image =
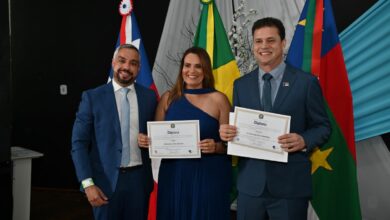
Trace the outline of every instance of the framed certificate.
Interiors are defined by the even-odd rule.
[[[198,146],[198,142],[200,141],[199,124],[199,120],[188,120],[186,121],[165,121],[147,122],[148,131],[148,135],[150,139],[149,154],[151,158],[201,158],[200,148]]]
[[[228,145],[228,154],[247,157],[283,162],[287,162],[288,153],[282,150],[278,141],[278,136],[289,133],[291,116],[261,111],[238,107],[235,107],[235,111],[231,118],[230,122],[238,128],[237,136]]]

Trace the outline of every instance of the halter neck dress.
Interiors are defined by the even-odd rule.
[[[230,219],[230,202],[229,195],[231,188],[231,160],[229,156],[225,154],[202,154],[200,159],[163,159],[159,171],[158,185],[157,220],[226,220]],[[211,138],[216,142],[221,141],[219,135],[219,121],[197,107],[190,103],[188,99],[184,95],[170,104],[165,116],[165,120],[199,120],[200,126],[200,140]],[[190,90],[184,90],[184,94],[193,94],[197,95],[215,92],[215,89],[192,89]]]

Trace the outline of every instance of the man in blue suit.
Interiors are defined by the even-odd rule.
[[[137,48],[129,44],[123,44],[115,51],[112,63],[114,78],[112,82],[87,91],[83,92],[73,129],[72,138],[72,148],[71,152],[78,179],[82,184],[82,188],[93,208],[95,219],[131,219],[142,220],[147,219],[147,211],[149,195],[152,189],[153,183],[150,160],[147,149],[139,148],[137,141],[138,133],[147,133],[146,122],[154,119],[156,103],[156,97],[153,91],[134,82],[140,69],[140,56]]]
[[[320,86],[316,77],[293,67],[285,63],[283,57],[283,51],[286,43],[284,26],[280,20],[273,18],[264,18],[255,22],[252,28],[253,42],[253,52],[258,64],[259,68],[234,81],[233,105],[258,110],[262,110],[291,116],[290,133],[282,135],[277,138],[283,150],[289,153],[288,163],[284,163],[248,158],[239,158],[239,169],[237,182],[238,198],[237,216],[239,220],[281,219],[285,220],[306,219],[308,204],[312,192],[311,171],[311,163],[309,159],[309,155],[313,148],[322,144],[328,139],[331,130],[325,107],[324,100]],[[220,125],[220,135],[223,141],[230,141],[237,135],[237,127],[229,125]],[[265,89],[267,82],[270,89],[269,103],[264,95],[269,93]]]

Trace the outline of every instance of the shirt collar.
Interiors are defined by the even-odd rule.
[[[273,77],[274,79],[278,79],[282,77],[286,67],[286,64],[283,62],[281,62],[278,66],[269,72]],[[259,76],[261,80],[262,78],[262,77],[265,73],[260,67],[259,70]]]
[[[116,92],[122,88],[122,86],[120,86],[113,78],[112,82],[114,90],[114,92]],[[134,83],[132,83],[132,84],[126,87],[127,88],[131,91],[134,91],[135,90],[134,85]]]

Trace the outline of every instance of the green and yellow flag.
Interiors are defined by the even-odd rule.
[[[214,79],[215,79],[215,88],[226,95],[232,104],[233,81],[240,76],[239,69],[231,48],[229,42],[223,23],[216,6],[213,0],[199,0],[203,5],[194,41],[194,46],[197,46],[206,49],[210,57],[212,63]],[[233,183],[231,196],[231,200],[235,199],[237,195],[236,187],[237,167],[237,157],[233,157],[232,167],[233,169]]]
[[[215,86],[217,90],[225,94],[229,99],[231,103],[232,100],[233,81],[240,76],[239,70],[231,48],[229,42],[223,23],[216,6],[213,0],[200,0],[203,6],[194,41],[194,46],[197,46],[206,49],[211,59],[215,81]]]

